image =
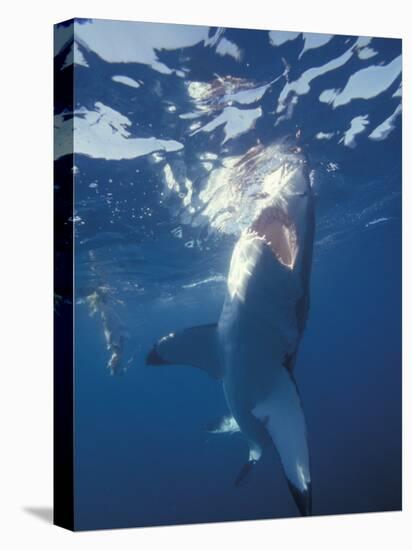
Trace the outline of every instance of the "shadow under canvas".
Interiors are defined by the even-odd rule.
[[[32,506],[28,506],[23,508],[24,512],[25,512],[32,515],[45,522],[51,524],[53,523],[53,508],[51,507]]]

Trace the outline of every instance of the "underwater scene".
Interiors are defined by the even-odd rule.
[[[95,529],[401,510],[402,505],[401,228],[402,224],[401,103],[402,42],[398,39],[103,20],[78,19],[55,26],[55,80],[64,93],[55,105],[55,161],[71,172],[75,208],[67,223],[74,228],[74,496],[76,529]]]

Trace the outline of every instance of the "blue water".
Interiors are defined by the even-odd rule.
[[[334,36],[317,43],[302,33],[283,42],[264,31],[167,27],[167,32],[158,27],[80,20],[75,25],[75,113],[65,113],[66,119],[76,118],[75,187],[76,335],[75,398],[75,522],[78,529],[105,528],[297,516],[297,512],[279,463],[262,460],[245,486],[235,487],[234,480],[247,459],[248,448],[241,434],[210,434],[207,425],[228,413],[220,383],[191,367],[176,366],[157,368],[145,366],[145,355],[158,338],[180,328],[216,322],[221,311],[231,250],[246,222],[253,197],[235,204],[226,221],[221,217],[229,205],[216,194],[202,202],[202,192],[208,187],[226,159],[242,155],[259,142],[265,147],[300,131],[299,139],[309,160],[316,201],[316,230],[311,287],[311,310],[296,364],[295,375],[306,417],[311,457],[314,515],[400,510],[401,506],[401,142],[399,40]],[[101,307],[93,314],[89,297],[104,287],[107,327],[121,342],[121,375],[111,375]],[[237,120],[240,113],[253,118],[242,130],[212,124],[220,115]],[[302,77],[308,70],[324,66],[348,52],[348,59],[310,79]],[[57,54],[64,71],[70,66],[70,46],[63,42]],[[232,94],[268,86],[249,103]],[[150,142],[153,150],[142,152],[147,143],[132,142],[136,138],[155,138],[169,143]],[[318,99],[324,90],[334,90],[331,104]],[[353,136],[348,130],[353,120],[361,121],[361,130]],[[289,82],[292,88],[283,105],[281,99]],[[384,129],[372,133],[398,109]],[[392,63],[393,71],[379,71]],[[150,46],[139,49],[139,39]],[[320,140],[319,133],[334,134]]]

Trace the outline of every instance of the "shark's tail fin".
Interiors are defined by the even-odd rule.
[[[306,432],[306,424],[300,400],[294,379],[291,374],[286,368],[281,368],[274,388],[268,397],[254,408],[253,413],[256,417],[265,422],[266,429],[277,451],[294,500],[301,514],[305,516],[312,514],[311,482],[309,453]]]
[[[178,364],[187,365],[191,365],[201,369],[208,373],[211,377],[220,378],[222,372],[218,343],[217,328],[217,324],[211,324],[192,327],[175,333],[172,333],[160,339],[154,346],[147,356],[146,361],[146,365],[174,365]]]

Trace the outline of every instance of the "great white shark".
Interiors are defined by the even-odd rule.
[[[222,381],[228,407],[238,428],[249,442],[249,458],[236,479],[241,482],[264,452],[277,451],[292,495],[301,514],[310,516],[312,509],[310,463],[305,420],[293,373],[300,341],[305,327],[309,309],[309,292],[314,232],[314,203],[306,158],[299,148],[283,145],[277,154],[280,160],[265,176],[266,190],[271,186],[272,191],[248,227],[243,230],[234,248],[230,263],[225,301],[218,323],[189,328],[163,337],[154,346],[145,360],[150,365],[192,365],[206,371],[209,375]],[[242,168],[253,174],[261,148],[248,152],[241,160]]]

